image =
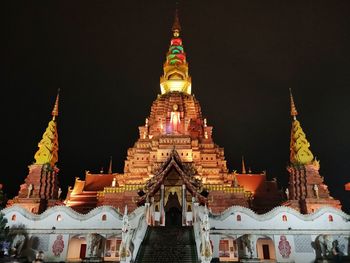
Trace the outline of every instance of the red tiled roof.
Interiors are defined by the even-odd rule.
[[[115,174],[86,174],[84,191],[101,191],[105,188],[103,187],[111,186],[113,178],[114,178]]]
[[[262,186],[266,180],[266,175],[262,174],[238,174],[236,175],[238,182],[238,184],[244,187],[244,189],[255,193],[256,192],[258,188]]]

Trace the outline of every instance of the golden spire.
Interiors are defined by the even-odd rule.
[[[164,74],[161,76],[160,81],[161,93],[164,94],[170,92],[181,92],[191,94],[191,78],[188,72],[188,63],[186,59],[186,56],[180,35],[181,26],[179,21],[178,10],[176,9],[173,26],[172,25],[173,36],[170,42],[170,46],[168,51],[166,55],[166,60],[163,66],[163,70]]]
[[[242,174],[246,174],[246,169],[243,155],[242,157]]]
[[[108,174],[112,174],[112,157],[111,155],[109,165]]]
[[[52,120],[49,122],[45,132],[44,133],[41,140],[38,145],[39,148],[34,157],[35,159],[35,164],[50,164],[52,168],[53,167],[54,167],[58,160],[58,136],[57,129],[56,116],[58,116],[59,89],[58,92],[54,106],[52,112]]]
[[[301,165],[309,164],[313,163],[314,159],[314,157],[310,149],[309,150],[310,144],[306,138],[306,136],[302,129],[300,122],[296,119],[297,114],[298,114],[295,106],[292,94],[290,89],[291,107],[291,116],[293,117],[291,133],[290,150],[290,161],[292,164]]]

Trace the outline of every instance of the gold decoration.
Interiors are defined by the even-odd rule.
[[[291,137],[290,148],[290,162],[293,164],[299,164],[303,165],[307,164],[311,164],[314,159],[314,157],[312,153],[309,148],[311,144],[307,141],[306,136],[302,129],[299,121],[295,119],[292,123]]]
[[[56,98],[55,104],[53,109],[52,112],[52,119],[48,124],[48,126],[42,137],[42,139],[39,143],[38,146],[39,148],[34,157],[35,159],[35,164],[47,164],[47,163],[51,165],[51,167],[55,166],[58,160],[58,137],[56,120],[56,116],[58,116],[58,109],[59,93]]]

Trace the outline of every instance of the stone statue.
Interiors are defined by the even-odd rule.
[[[33,184],[29,184],[28,189],[27,187],[28,191],[27,193],[27,197],[28,199],[31,195],[33,190],[34,189]]]
[[[290,189],[286,188],[285,192],[287,199],[288,201],[289,199],[289,190]]]
[[[57,197],[59,200],[62,193],[62,189],[60,188],[58,188],[58,195]]]
[[[247,253],[245,254],[249,257],[248,258],[252,259],[253,258],[255,246],[253,236],[249,234],[247,235],[245,235],[242,239],[242,241]]]
[[[123,216],[122,235],[122,240],[120,245],[119,252],[120,262],[130,262],[131,256],[130,245],[131,231],[131,227],[128,219],[127,210],[127,206],[125,206],[124,216]]]
[[[320,235],[318,238],[318,242],[321,254],[321,257],[324,258],[330,257],[332,255],[333,245],[333,238],[329,235]]]
[[[88,256],[91,257],[100,257],[99,253],[101,245],[102,238],[103,237],[98,234],[89,234],[88,239],[89,243],[88,244]]]
[[[319,197],[319,190],[317,185],[315,184],[314,183],[313,189],[315,193],[316,198],[318,199]]]
[[[20,234],[17,234],[14,238],[11,245],[11,253],[15,254],[15,256],[20,256],[24,245],[25,240],[25,236]]]
[[[207,206],[205,206],[204,212],[202,220],[200,224],[201,242],[201,262],[204,263],[208,263],[211,261],[212,257],[212,248],[209,235],[210,231],[209,217],[208,212]]]

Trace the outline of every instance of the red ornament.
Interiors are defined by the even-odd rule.
[[[289,258],[289,256],[291,253],[291,247],[288,240],[287,240],[286,236],[282,235],[281,237],[280,235],[280,239],[278,247],[279,251],[283,258]]]
[[[55,256],[61,256],[59,255],[63,252],[64,246],[63,236],[62,235],[58,235],[52,247],[52,251]]]

